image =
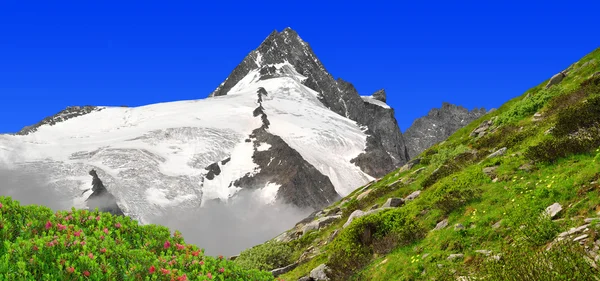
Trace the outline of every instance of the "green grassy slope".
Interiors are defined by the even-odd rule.
[[[397,170],[366,187],[361,188],[323,211],[334,213],[339,206],[341,218],[318,230],[313,230],[298,239],[287,242],[272,241],[244,252],[236,262],[248,268],[260,264],[262,269],[271,269],[300,261],[295,269],[281,276],[284,280],[296,280],[324,262],[331,270],[329,276],[335,280],[469,280],[543,280],[597,280],[592,276],[600,274],[592,261],[599,249],[596,236],[600,226],[593,221],[582,230],[559,242],[555,241],[560,232],[585,224],[584,219],[600,217],[600,109],[600,74],[600,48],[566,69],[568,75],[558,84],[546,89],[547,80],[458,131],[445,141],[428,149],[419,156],[420,164]],[[343,225],[354,210],[369,211],[375,203],[380,206],[390,197],[404,198],[416,190],[421,190],[421,195],[399,207],[355,219],[346,229]],[[544,208],[558,202],[563,209],[552,219],[544,215]],[[484,136],[471,136],[471,132],[490,119],[492,124]],[[504,154],[491,158],[486,157],[502,148],[507,148]],[[432,230],[445,219],[449,225],[438,230]],[[303,229],[300,224],[287,235]],[[577,235],[587,236],[573,242]]]

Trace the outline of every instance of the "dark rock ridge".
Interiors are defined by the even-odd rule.
[[[72,106],[67,108],[52,116],[47,117],[38,123],[33,125],[24,127],[23,129],[16,133],[16,135],[27,135],[36,131],[40,126],[47,125],[51,126],[57,123],[61,122],[96,111],[102,110],[103,109],[95,106]]]
[[[111,193],[107,191],[107,190],[98,176],[96,171],[92,169],[89,173],[93,178],[92,185],[92,190],[93,192],[86,200],[89,210],[95,210],[96,207],[98,210],[104,212],[108,212],[114,215],[118,215],[123,216],[124,214],[117,204],[116,199]]]
[[[471,122],[488,113],[484,108],[471,110],[471,111],[463,107],[444,102],[441,108],[434,108],[425,116],[417,119],[413,122],[412,126],[407,129],[403,136],[407,147],[410,158],[415,157],[423,151],[437,143],[443,141],[459,129],[467,125]]]
[[[276,196],[278,201],[291,204],[303,208],[319,209],[332,203],[340,198],[328,177],[322,174],[312,165],[303,159],[301,155],[278,136],[269,133],[267,130],[269,126],[267,115],[261,110],[260,116],[263,122],[261,127],[253,131],[250,137],[254,145],[253,161],[259,166],[260,172],[254,175],[247,175],[235,181],[234,185],[244,188],[251,188],[263,187],[268,183],[275,183],[281,185]],[[262,143],[266,143],[270,145],[269,149],[261,151],[257,149]],[[258,92],[259,102],[262,95],[266,95],[266,91],[260,88]],[[258,108],[262,108],[261,101]]]
[[[395,168],[404,164],[409,159],[403,137],[394,116],[393,109],[370,104],[362,99],[353,85],[340,79],[335,80],[314,54],[310,46],[299,37],[297,33],[290,28],[286,28],[281,32],[273,31],[262,43],[257,49],[252,51],[232,72],[229,76],[210,96],[222,96],[227,94],[229,90],[252,70],[260,69],[262,80],[277,76],[277,70],[267,65],[287,62],[291,64],[297,72],[305,76],[304,85],[319,93],[319,100],[331,110],[354,121],[363,126],[367,127],[366,132],[368,136],[366,152],[357,157],[354,161],[362,170],[374,177],[382,176]],[[379,90],[372,96],[376,99],[385,101],[385,91]],[[373,162],[374,158],[379,160]]]

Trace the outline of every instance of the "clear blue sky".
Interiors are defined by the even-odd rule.
[[[388,104],[395,108],[400,127],[404,132],[415,119],[445,101],[468,107],[497,107],[566,67],[600,46],[597,1],[388,1],[363,1],[360,5],[350,1],[267,1],[213,2],[209,5],[201,1],[16,1],[0,1],[0,132],[14,132],[72,105],[122,105],[135,106],[168,101],[204,98],[222,82],[239,62],[273,30],[291,27],[310,45],[331,74],[354,84],[361,94],[368,95],[380,88],[388,90]]]

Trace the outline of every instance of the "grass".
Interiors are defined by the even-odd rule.
[[[332,280],[454,280],[460,276],[484,278],[488,280],[516,280],[513,276],[540,276],[549,280],[575,280],[572,272],[577,270],[577,280],[590,280],[600,272],[589,265],[582,247],[578,244],[564,244],[545,252],[545,247],[561,232],[583,224],[583,218],[600,216],[600,171],[600,142],[595,142],[594,128],[599,126],[596,97],[600,95],[599,81],[589,79],[592,74],[600,70],[600,48],[570,67],[569,75],[558,85],[545,89],[546,81],[509,101],[497,110],[484,116],[459,130],[444,142],[431,147],[418,156],[422,162],[407,172],[394,171],[368,187],[372,192],[361,200],[353,200],[362,190],[349,195],[342,206],[345,216],[355,209],[367,210],[374,204],[380,204],[390,197],[403,197],[415,190],[422,190],[421,196],[397,209],[359,218],[343,230],[338,223],[320,231],[341,230],[340,235],[330,244],[323,246],[317,262],[312,261],[281,277],[292,280],[306,275],[321,262],[340,269]],[[407,229],[415,229],[414,235],[404,239],[390,238],[382,251],[369,239],[367,233],[381,241],[390,234],[398,235]],[[401,217],[410,218],[411,226],[391,226],[384,218],[393,212],[403,213]],[[544,208],[556,202],[564,206],[556,220],[544,219],[542,215]],[[473,138],[468,135],[483,122],[496,118],[487,135],[481,138]],[[509,148],[504,155],[489,160],[485,156],[502,147]],[[437,223],[445,218],[449,222],[446,228],[433,231]],[[557,142],[562,138],[573,138],[573,148],[564,146],[565,142]],[[485,167],[497,167],[494,174],[490,176],[483,173]],[[545,152],[550,157],[541,157],[531,152],[537,149]],[[448,260],[449,254],[464,254],[460,259]],[[541,120],[533,120],[533,114],[542,113]],[[420,167],[425,169],[420,174],[411,174]],[[489,257],[477,250],[487,250],[491,252]],[[490,258],[495,255],[501,256],[500,262]],[[455,229],[455,224],[461,224],[465,228]],[[580,66],[594,58],[595,62]],[[318,247],[314,242],[306,247]],[[400,180],[403,184],[389,185]]]

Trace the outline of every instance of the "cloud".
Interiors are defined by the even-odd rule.
[[[69,210],[73,206],[73,202],[70,198],[66,198],[62,196],[53,188],[47,184],[47,178],[43,175],[16,169],[9,169],[4,167],[0,167],[0,196],[10,196],[14,200],[19,201],[21,205],[28,205],[32,204],[39,205],[43,205],[50,208],[55,211],[60,210]]]
[[[204,249],[207,255],[220,255],[229,256],[238,254],[243,250],[264,242],[291,228],[299,221],[309,214],[311,210],[303,210],[290,205],[279,203],[266,205],[255,192],[240,191],[232,201],[225,203],[214,201],[206,202],[202,208],[181,214],[170,214],[150,219],[151,223],[163,225],[169,227],[171,231],[178,230],[182,233],[186,243],[195,244]]]

